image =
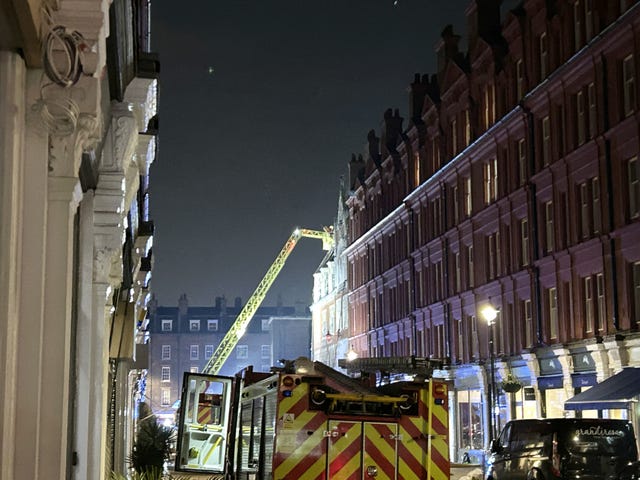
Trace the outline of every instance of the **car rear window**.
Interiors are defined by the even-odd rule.
[[[629,442],[633,442],[628,429],[621,426],[594,425],[590,426],[572,426],[564,432],[561,433],[564,437],[562,442],[570,453],[579,454],[593,454],[597,455],[606,454],[612,455],[621,453],[629,448]]]

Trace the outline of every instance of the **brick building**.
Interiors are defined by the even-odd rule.
[[[411,356],[444,359],[447,367],[443,373],[452,381],[452,459],[460,459],[464,452],[479,456],[492,434],[510,418],[565,416],[565,401],[627,367],[640,365],[640,164],[638,160],[638,78],[640,7],[633,1],[577,0],[525,0],[516,7],[502,13],[500,0],[472,0],[468,8],[468,53],[458,50],[459,37],[447,26],[437,47],[438,71],[433,75],[417,76],[411,86],[409,124],[405,129],[399,111],[386,111],[379,136],[369,131],[367,152],[350,163],[349,238],[347,250],[350,344],[363,357]],[[584,410],[578,415],[620,417],[633,416],[633,410]],[[480,310],[488,303],[500,311],[491,325],[481,317]],[[505,379],[515,379],[523,388],[507,394],[501,386]],[[493,383],[496,410],[487,401]]]

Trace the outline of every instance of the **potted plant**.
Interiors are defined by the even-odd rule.
[[[520,381],[510,373],[506,377],[501,383],[502,388],[505,392],[512,393],[518,392],[522,387],[522,385]]]

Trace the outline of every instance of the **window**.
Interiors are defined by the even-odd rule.
[[[547,36],[546,31],[540,35],[539,40],[540,64],[540,79],[542,80],[546,78],[548,74],[548,53]]]
[[[549,252],[553,251],[554,247],[554,224],[553,207],[553,203],[554,202],[550,201],[545,203],[545,214],[546,236],[546,251]]]
[[[456,323],[457,323],[457,360],[464,361],[465,357],[465,340],[464,342],[465,336],[464,327],[462,319],[458,319]]]
[[[264,358],[270,358],[271,356],[271,346],[269,345],[261,345],[261,357]]]
[[[204,355],[205,359],[208,359],[212,357],[213,355],[214,350],[214,346],[212,345],[205,345]]]
[[[456,252],[455,255],[455,276],[456,292],[460,292],[461,290],[461,267],[460,252]]]
[[[524,95],[524,67],[522,58],[516,61],[516,86],[517,100],[519,101]]]
[[[600,191],[599,182],[598,177],[594,177],[592,180],[592,191],[593,225],[593,229],[594,233],[600,233],[602,225],[601,217]]]
[[[467,247],[468,270],[468,287],[470,288],[474,286],[474,267],[473,250],[473,246],[471,245]]]
[[[489,129],[493,123],[495,118],[495,88],[494,84],[486,84],[484,92],[484,123],[485,129]]]
[[[637,218],[640,214],[640,166],[637,160],[637,156],[628,161],[628,177],[629,199],[630,218]]]
[[[634,111],[635,105],[635,76],[634,59],[633,55],[628,55],[623,62],[623,107],[625,116],[629,116]]]
[[[590,83],[587,89],[588,111],[588,126],[589,136],[591,139],[595,138],[597,131],[597,115],[596,96],[595,87],[594,83]]]
[[[598,330],[603,331],[605,326],[606,316],[606,304],[605,293],[604,276],[601,272],[596,275],[596,296],[598,315]]]
[[[195,332],[200,331],[200,320],[195,319],[191,319],[189,322],[189,329],[191,332]]]
[[[261,323],[261,327],[262,331],[269,331],[270,329],[270,319],[262,319]]]
[[[439,144],[439,138],[435,137],[432,142],[432,172],[435,172],[440,169],[441,164]]]
[[[528,178],[528,170],[526,154],[526,147],[524,138],[518,140],[517,145],[518,162],[519,184],[521,186],[525,184]]]
[[[633,310],[635,318],[635,323],[640,323],[640,262],[635,262],[632,269],[633,293]]]
[[[416,187],[420,185],[421,181],[420,162],[420,158],[419,153],[416,152],[414,155],[414,187]]]
[[[582,9],[581,2],[578,0],[575,1],[573,6],[574,14],[574,45],[576,51],[581,48],[583,43],[582,36]]]
[[[171,358],[171,345],[162,345],[161,354],[161,359],[164,360],[170,360]]]
[[[577,126],[577,141],[578,145],[582,145],[585,141],[585,101],[583,93],[581,91],[576,94],[576,104]]]
[[[199,358],[199,345],[190,345],[190,359],[193,360],[198,360]]]
[[[212,331],[218,331],[218,329],[219,323],[217,319],[208,319],[207,322],[207,330],[211,332]]]
[[[457,126],[457,121],[454,117],[451,121],[451,134],[452,150],[452,154],[455,158],[455,156],[458,152],[458,147]]]
[[[458,224],[460,219],[459,216],[459,211],[460,207],[459,200],[459,190],[457,185],[453,187],[452,195],[453,203],[453,213],[454,225]]]
[[[170,382],[170,366],[162,366],[161,371],[161,381],[164,382]]]
[[[189,368],[190,373],[198,373],[199,369],[198,366],[190,366],[190,370]]]
[[[523,303],[524,320],[525,328],[525,337],[526,347],[529,347],[533,345],[532,333],[533,331],[533,326],[532,305],[531,300],[527,299]]]
[[[495,158],[484,164],[484,203],[488,205],[490,203],[494,201],[498,196],[498,160]]]
[[[471,177],[464,178],[464,202],[465,214],[467,217],[471,215],[472,211],[472,190]]]
[[[521,231],[521,247],[522,263],[521,261],[522,266],[529,265],[529,259],[530,255],[529,246],[529,238],[528,219],[522,219],[520,223]]]
[[[469,316],[469,322],[471,326],[472,350],[473,358],[479,358],[479,338],[477,324],[477,319],[475,315]]]
[[[248,345],[238,345],[236,348],[236,358],[239,359],[248,359]]]
[[[170,390],[169,388],[162,388],[161,391],[161,405],[163,406],[167,406],[171,405]]]
[[[583,278],[584,296],[585,329],[587,333],[593,332],[594,324],[594,306],[593,293],[592,278],[590,277]]]
[[[548,305],[550,336],[553,339],[558,338],[558,322],[557,299],[557,292],[555,287],[553,287],[548,289]]]
[[[495,278],[499,273],[500,266],[500,262],[499,233],[497,232],[488,236],[488,277],[490,280]]]
[[[171,332],[172,330],[172,320],[166,320],[166,319],[161,321],[161,326],[162,332]]]
[[[550,126],[550,121],[549,116],[545,116],[542,120],[542,154],[543,166],[548,166],[550,162],[551,155]]]
[[[471,142],[471,130],[470,115],[469,110],[465,110],[465,138],[464,136],[465,143],[465,147],[469,145]]]
[[[593,6],[592,4],[593,0],[584,0],[585,20],[585,38],[588,43],[593,37]]]
[[[582,238],[585,239],[589,237],[590,233],[590,225],[589,202],[589,195],[586,181],[580,185],[580,205],[581,227]]]

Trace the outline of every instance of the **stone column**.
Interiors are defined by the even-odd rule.
[[[22,220],[20,189],[23,179],[22,170],[23,158],[22,153],[24,129],[26,72],[23,61],[18,54],[6,51],[0,51],[0,286],[0,367],[0,480],[11,480],[15,478],[13,469],[16,408],[18,329],[19,321],[19,260],[21,248],[20,237],[20,227]]]

